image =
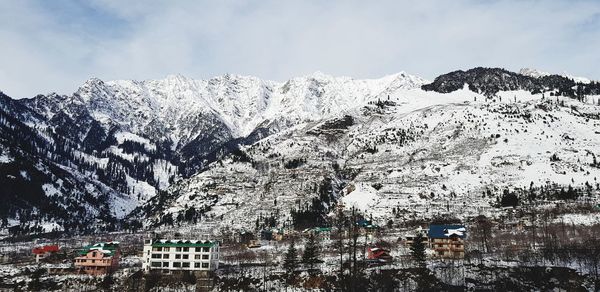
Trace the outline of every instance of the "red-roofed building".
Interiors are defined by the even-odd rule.
[[[57,245],[46,245],[42,246],[33,248],[32,252],[35,256],[36,260],[36,262],[39,262],[39,260],[44,258],[51,254],[59,251],[59,246]]]
[[[389,253],[389,250],[383,248],[375,247],[369,247],[367,251],[367,258],[369,261],[383,263],[388,263],[392,261],[392,257]]]

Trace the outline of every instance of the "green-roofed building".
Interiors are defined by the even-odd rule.
[[[118,269],[120,256],[119,242],[111,241],[113,242],[103,242],[85,246],[78,251],[79,256],[75,258],[75,266],[78,267],[80,272],[91,275],[101,275],[111,273]]]

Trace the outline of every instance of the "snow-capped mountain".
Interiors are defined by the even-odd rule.
[[[538,78],[546,76],[553,75],[553,74],[536,69],[530,68],[524,68],[520,69],[519,74],[536,78]],[[588,84],[592,82],[593,81],[588,78],[584,77],[580,77],[574,76],[565,72],[562,73],[557,75],[571,79],[576,82],[581,83]]]
[[[106,206],[105,216],[117,220],[168,187],[173,180],[194,174],[241,145],[253,143],[269,135],[289,128],[299,123],[324,119],[386,96],[399,89],[417,88],[426,82],[422,79],[402,72],[379,79],[360,80],[344,77],[333,77],[318,72],[311,75],[292,79],[286,82],[267,81],[248,76],[226,75],[206,80],[196,80],[173,74],[162,80],[134,81],[130,80],[104,81],[94,78],[88,80],[69,97],[55,94],[41,95],[29,99],[13,100],[3,95],[2,109],[7,118],[3,132],[3,168],[7,170],[6,177],[18,177],[11,173],[22,166],[13,166],[26,157],[31,163],[30,168],[40,170],[47,179],[33,187],[39,195],[31,206],[9,208],[3,216],[14,221],[5,223],[9,226],[20,220],[52,222],[59,227],[64,225],[63,219],[49,218],[37,205],[42,198],[79,192],[94,198],[100,191],[92,188],[87,180],[97,182],[105,195],[100,203]],[[63,169],[65,174],[80,179],[82,184],[61,185],[53,171],[48,169],[56,166]],[[18,196],[18,186],[3,190],[11,196]],[[103,212],[93,212],[79,215],[93,219]],[[34,213],[20,214],[22,209],[34,209]],[[18,179],[17,185],[28,184],[26,179]],[[40,141],[31,147],[31,141]],[[90,203],[78,201],[84,206]]]
[[[577,165],[591,179],[596,176],[597,164],[588,161],[597,154],[598,100],[600,89],[597,83],[582,83],[557,75],[533,77],[495,68],[475,68],[441,75],[432,82],[404,73],[368,80],[329,76],[319,72],[283,82],[268,81],[249,76],[225,75],[206,80],[197,80],[175,75],[159,80],[134,81],[130,80],[104,81],[94,78],[87,81],[71,96],[51,94],[16,100],[0,94],[0,177],[2,185],[1,195],[10,202],[1,210],[4,223],[14,234],[67,229],[71,232],[159,225],[189,221],[213,221],[246,224],[268,219],[272,222],[301,217],[313,207],[323,212],[338,201],[356,205],[386,221],[399,209],[428,214],[440,211],[442,203],[433,199],[454,196],[456,205],[477,201],[480,208],[490,210],[497,196],[491,193],[506,185],[520,186],[529,182],[514,179],[522,175],[536,184],[549,181],[564,184]],[[546,157],[555,154],[562,162],[551,161]],[[479,199],[474,195],[489,191],[490,195]],[[541,142],[541,148],[527,146]]]

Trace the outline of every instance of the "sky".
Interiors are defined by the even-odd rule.
[[[377,78],[402,71],[432,80],[437,76],[455,70],[465,70],[477,66],[500,67],[515,71],[526,66],[544,71],[600,79],[600,1],[540,1],[472,1],[468,0],[438,1],[421,0],[417,1],[345,1],[217,0],[213,1],[101,0],[80,1],[74,0],[0,0],[0,91],[17,99],[48,93],[71,94],[87,79],[95,77],[105,80],[124,79],[146,80],[163,78],[170,74],[181,74],[191,78],[204,79],[227,73],[256,76],[265,79],[281,81],[319,71],[333,75],[360,78]]]

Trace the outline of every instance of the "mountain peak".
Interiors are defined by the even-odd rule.
[[[529,68],[523,68],[519,70],[519,74],[531,77],[537,78],[545,76],[551,75],[550,73],[538,70],[539,69]]]

